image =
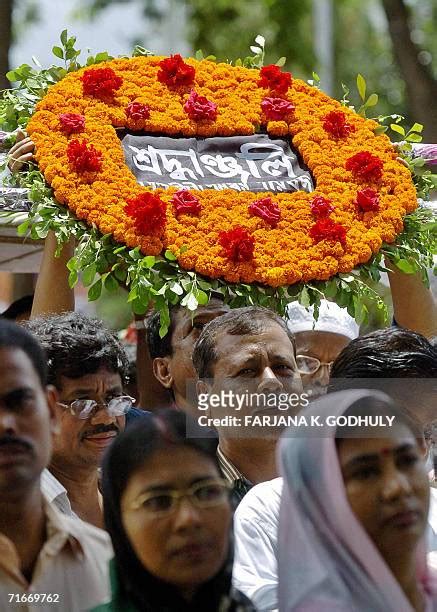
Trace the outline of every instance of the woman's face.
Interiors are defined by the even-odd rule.
[[[178,500],[173,510],[168,514],[156,516],[143,506],[136,507],[135,502],[142,498],[143,494],[157,493],[167,490],[181,491],[210,478],[221,479],[217,468],[211,459],[192,448],[180,446],[155,451],[142,468],[131,475],[121,500],[122,521],[127,535],[137,556],[145,568],[156,577],[177,587],[185,598],[189,598],[200,585],[214,576],[222,566],[227,556],[232,515],[230,503],[227,497],[216,505],[201,508],[193,505],[192,500],[186,497]]]
[[[390,432],[390,438],[353,438],[341,440],[338,447],[339,460],[348,499],[354,513],[389,565],[393,562],[406,550],[414,551],[414,546],[423,535],[426,527],[429,502],[429,485],[422,451],[412,433],[404,425],[398,424]]]

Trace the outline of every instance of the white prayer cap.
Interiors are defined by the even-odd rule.
[[[307,331],[321,331],[335,333],[346,337],[352,340],[359,336],[359,326],[354,319],[350,316],[345,308],[339,307],[336,303],[323,299],[321,301],[318,320],[316,322],[313,316],[314,308],[311,306],[307,309],[296,301],[290,303],[287,308],[288,314],[287,324],[291,332],[295,333]]]

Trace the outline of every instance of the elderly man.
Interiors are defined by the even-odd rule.
[[[208,418],[201,423],[207,426],[216,426],[219,438],[218,455],[223,474],[233,486],[234,498],[239,501],[253,484],[269,480],[276,475],[275,452],[276,443],[280,430],[275,420],[279,413],[279,401],[287,414],[300,408],[301,379],[296,367],[294,340],[284,321],[272,311],[258,307],[247,307],[233,310],[211,321],[203,330],[194,347],[193,361],[199,380],[197,384],[200,405],[207,397]]]
[[[103,327],[102,322],[74,312],[31,320],[26,326],[39,340],[46,352],[48,359],[48,380],[59,392],[55,408],[59,423],[59,432],[54,436],[53,454],[48,471],[44,472],[42,480],[43,491],[54,504],[65,513],[74,515],[97,526],[103,526],[102,501],[98,486],[99,480],[98,470],[104,452],[114,438],[125,426],[126,416],[132,407],[132,398],[126,395],[123,390],[128,366],[127,357],[115,336]]]
[[[108,564],[112,551],[107,534],[81,521],[73,520],[62,514],[45,499],[41,491],[40,478],[50,459],[52,437],[57,431],[56,412],[56,390],[46,386],[46,367],[45,356],[35,339],[23,329],[12,323],[0,320],[0,469],[0,610],[14,609],[31,610],[36,605],[59,612],[66,610],[77,612],[91,608],[104,602],[109,594]]]
[[[346,346],[333,364],[329,389],[336,390],[361,387],[381,389],[402,403],[418,425],[418,435],[422,435],[424,426],[431,420],[435,420],[435,405],[437,373],[437,353],[429,341],[419,334],[399,328],[390,328],[359,337]],[[250,597],[260,611],[277,610],[277,530],[282,489],[282,477],[261,484],[251,490],[237,509],[234,522],[236,546],[234,577],[235,586]],[[437,550],[437,489],[432,489],[428,536],[428,550]],[[424,455],[427,448],[423,440]]]

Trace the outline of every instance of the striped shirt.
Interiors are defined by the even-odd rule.
[[[231,461],[223,453],[218,445],[217,452],[217,456],[222,474],[225,479],[232,487],[232,498],[236,507],[240,502],[249,490],[253,487],[253,483],[246,479]]]

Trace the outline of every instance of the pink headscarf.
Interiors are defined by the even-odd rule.
[[[324,425],[323,434],[303,435],[300,427],[292,427],[286,431],[279,445],[278,455],[284,482],[280,513],[278,557],[279,571],[279,612],[359,612],[413,612],[413,608],[377,549],[353,513],[347,499],[335,444],[336,427]],[[330,394],[313,403],[303,414],[309,419],[313,416],[340,416],[360,398],[372,398],[391,403],[387,395],[376,391],[356,390]],[[429,596],[431,591],[429,573],[426,567],[425,546],[418,545],[418,578]],[[437,609],[437,604],[428,599],[427,611]]]

